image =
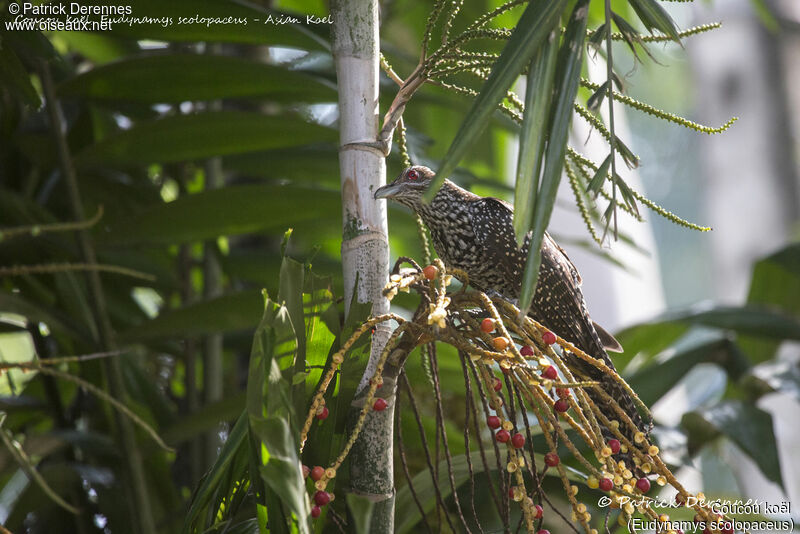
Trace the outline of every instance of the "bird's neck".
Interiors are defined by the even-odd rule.
[[[416,214],[422,217],[423,221],[430,226],[431,222],[435,219],[437,215],[450,210],[453,206],[462,204],[480,198],[480,197],[460,187],[449,180],[445,180],[441,187],[432,200],[428,203],[421,199],[412,207]]]

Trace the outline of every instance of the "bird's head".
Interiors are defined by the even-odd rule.
[[[435,174],[430,168],[423,166],[412,166],[407,168],[391,183],[377,189],[374,194],[374,199],[392,199],[413,209],[421,204],[423,196],[430,186]]]

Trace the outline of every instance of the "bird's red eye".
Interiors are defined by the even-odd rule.
[[[414,170],[410,170],[407,174],[408,179],[412,180],[416,180],[419,178],[419,174],[418,171]]]

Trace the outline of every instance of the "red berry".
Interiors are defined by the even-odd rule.
[[[490,333],[494,331],[495,325],[494,320],[490,318],[487,318],[483,319],[480,325],[481,330],[486,333]]]
[[[376,399],[373,405],[373,410],[378,411],[383,411],[388,405],[388,404],[386,400],[382,398],[377,398],[379,399]]]
[[[534,355],[534,351],[533,351],[532,347],[526,345],[522,347],[521,346],[520,352],[522,356],[530,356]]]
[[[722,524],[721,533],[722,534],[732,534],[735,532],[734,531],[730,522],[726,522]]]
[[[320,466],[316,466],[311,470],[310,475],[312,479],[312,480],[316,481],[320,480],[323,476],[325,472],[324,468]]]
[[[543,510],[542,506],[538,505],[535,505],[535,513],[534,517],[535,519],[539,519],[541,518],[543,514]]]
[[[316,505],[320,506],[324,506],[330,502],[330,495],[326,491],[320,490],[315,493],[313,498]]]
[[[554,467],[558,465],[560,462],[558,455],[552,452],[545,454],[545,461],[546,465],[550,467]]]
[[[431,280],[433,280],[436,276],[438,272],[438,270],[436,266],[432,265],[428,265],[423,269],[423,273],[426,279]]]
[[[509,498],[512,498],[513,500],[514,494],[514,487],[509,487],[508,494]]]
[[[553,380],[557,378],[558,375],[557,370],[554,366],[550,365],[549,364],[542,372],[542,376],[547,379]]]
[[[612,480],[608,478],[602,478],[599,482],[599,489],[600,489],[605,492],[611,491],[613,489],[614,485]]]
[[[554,408],[556,412],[563,413],[569,410],[569,404],[566,400],[562,399],[558,399],[554,404]]]
[[[642,493],[646,493],[649,492],[651,486],[649,480],[646,478],[641,478],[636,481],[636,486]]]
[[[309,477],[308,476],[310,472],[310,468],[308,466],[304,465],[302,465],[302,468],[303,478]]]
[[[487,425],[492,429],[496,429],[500,427],[502,422],[501,423],[501,419],[497,416],[492,415],[494,416],[489,416],[487,419]]]
[[[520,433],[516,433],[512,436],[511,441],[513,446],[518,449],[523,447],[525,443],[525,437]]]
[[[559,398],[564,399],[568,398],[571,394],[569,389],[565,388],[556,388],[556,393]]]
[[[545,344],[550,345],[554,344],[556,341],[556,336],[552,331],[548,331],[542,334],[542,340]]]
[[[550,534],[550,531],[545,529],[541,529],[536,533],[539,534]]]
[[[316,505],[312,507],[311,512],[311,517],[316,519],[317,518],[321,515],[321,509],[320,507]]]
[[[501,429],[495,434],[495,438],[498,442],[503,443],[509,442],[510,436],[509,432],[504,429]]]
[[[327,407],[326,406],[322,408],[322,410],[315,416],[319,420],[326,420],[329,415],[329,411]]]
[[[496,392],[498,392],[502,390],[502,383],[499,378],[494,377],[494,383],[493,387]]]
[[[608,445],[611,450],[613,454],[615,454],[619,453],[621,446],[621,444],[619,440],[615,439],[611,439],[608,441]]]

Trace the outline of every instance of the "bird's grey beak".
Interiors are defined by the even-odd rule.
[[[393,197],[401,190],[401,186],[397,184],[388,184],[376,190],[374,194],[374,199],[388,199]]]

